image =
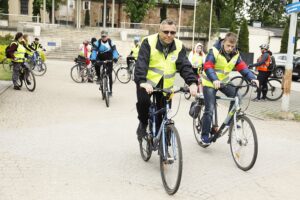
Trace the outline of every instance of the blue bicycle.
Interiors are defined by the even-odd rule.
[[[159,89],[155,88],[153,93],[152,98],[151,104],[149,110],[149,118],[147,130],[147,134],[142,140],[140,144],[140,150],[141,156],[144,161],[148,161],[150,159],[152,152],[157,150],[160,157],[160,168],[162,180],[165,189],[168,194],[172,195],[176,193],[179,187],[181,181],[182,171],[182,148],[180,139],[179,134],[176,128],[172,119],[175,115],[172,116],[170,106],[171,108],[171,100],[174,93],[183,92],[187,92],[189,88],[181,88],[177,90],[173,91],[168,90],[164,89]],[[156,94],[165,95],[165,101],[164,105],[161,109],[157,110],[156,98]],[[159,124],[158,115],[162,117],[162,121],[159,127]]]

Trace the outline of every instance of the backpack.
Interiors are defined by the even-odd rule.
[[[268,71],[272,71],[271,72],[276,68],[276,63],[275,58],[276,57],[272,56],[271,55],[270,64],[268,67]]]
[[[6,47],[5,52],[5,56],[8,58],[12,58],[10,55],[10,48],[13,43],[14,43],[18,45],[18,43],[14,42],[12,42]]]

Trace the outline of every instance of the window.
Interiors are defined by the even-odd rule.
[[[83,10],[90,10],[90,1],[83,1]]]
[[[20,0],[20,10],[21,8],[20,13],[24,15],[28,15],[28,0]]]
[[[68,1],[69,7],[70,8],[72,9],[75,8],[75,1],[71,0]]]

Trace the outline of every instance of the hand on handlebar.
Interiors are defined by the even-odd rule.
[[[141,83],[140,86],[141,87],[145,89],[148,94],[151,94],[153,92],[153,88],[151,84],[147,83]]]
[[[221,86],[221,82],[219,80],[215,80],[214,82],[213,80],[213,84],[215,89],[219,89]]]
[[[194,83],[190,85],[189,88],[190,93],[193,97],[196,96],[197,92],[197,88],[198,90],[196,83],[195,85]]]

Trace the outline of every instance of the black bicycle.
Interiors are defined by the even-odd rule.
[[[17,86],[21,88],[24,82],[25,85],[28,91],[32,92],[34,91],[36,87],[36,83],[35,76],[29,66],[26,62],[21,65],[19,74],[19,78],[16,84]]]
[[[241,110],[240,103],[238,96],[238,90],[241,88],[246,87],[253,84],[249,84],[244,86],[235,86],[229,83],[228,85],[235,87],[235,98],[230,98],[226,97],[216,96],[216,100],[225,100],[229,101],[234,102],[234,105],[230,111],[219,129],[218,123],[217,106],[217,102],[215,102],[215,107],[213,120],[211,128],[211,142],[216,142],[216,140],[224,135],[229,130],[228,144],[230,144],[231,153],[235,163],[242,170],[246,171],[251,169],[255,164],[258,152],[258,144],[256,131],[254,126],[250,119],[246,115],[245,111],[247,108],[243,111]],[[197,142],[201,147],[205,148],[209,146],[209,145],[202,142],[201,138],[203,122],[203,116],[205,107],[203,95],[198,95],[195,100],[195,107],[197,111],[193,120],[193,125],[194,135]],[[227,87],[224,85],[221,87]]]
[[[109,102],[110,92],[109,81],[108,68],[107,64],[112,62],[112,60],[107,60],[105,61],[96,61],[97,63],[102,65],[100,69],[100,85],[99,89],[101,92],[102,96],[102,100],[105,100],[106,106],[107,107],[109,107]]]
[[[152,151],[158,150],[158,153],[160,157],[160,168],[162,180],[165,189],[168,194],[172,195],[176,193],[179,187],[181,181],[182,171],[182,148],[180,139],[179,134],[172,119],[175,115],[171,117],[170,106],[171,100],[174,93],[181,92],[186,92],[189,88],[181,88],[174,91],[163,89],[154,89],[152,97],[151,105],[149,109],[149,119],[147,129],[147,134],[142,140],[140,144],[140,152],[141,156],[144,161],[148,161],[152,155]],[[156,104],[156,100],[155,95],[159,93],[165,93],[166,100],[163,108],[157,110]],[[159,127],[157,115],[163,115],[161,123]]]
[[[275,101],[279,99],[283,96],[283,89],[281,80],[277,78],[268,78],[267,84],[267,88],[268,90],[266,96],[267,99],[271,101]],[[236,76],[232,78],[231,77],[230,81],[233,85],[238,86],[245,86],[241,88],[239,92],[242,97],[245,97],[248,93],[251,85],[247,79],[242,76]],[[256,72],[252,70],[253,74],[257,76],[257,74]],[[254,91],[257,92],[257,90]]]

